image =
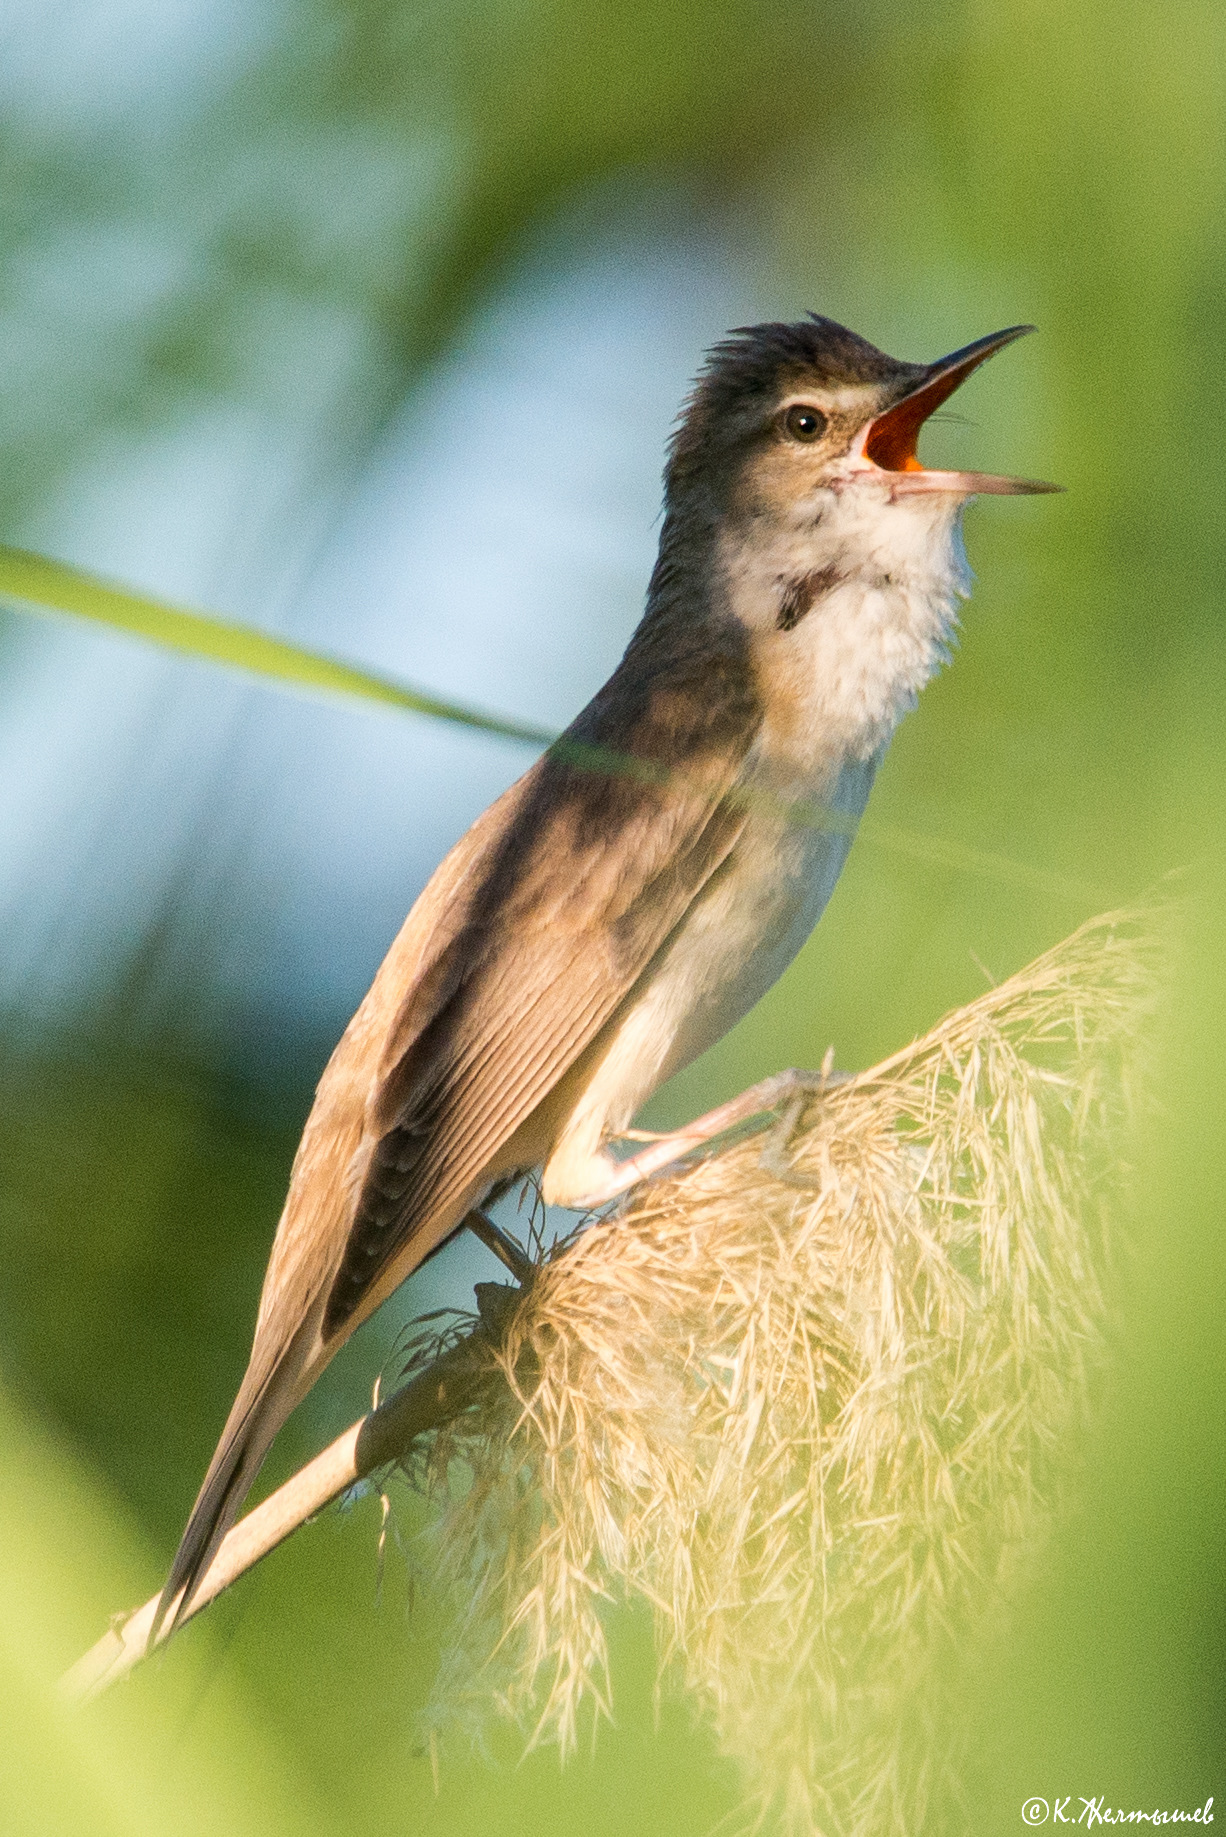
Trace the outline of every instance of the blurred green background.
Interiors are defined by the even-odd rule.
[[[820,309],[907,358],[930,358],[1002,325],[1032,319],[1041,333],[986,369],[926,437],[928,458],[1060,479],[1068,497],[975,506],[966,532],[978,585],[957,660],[901,731],[819,936],[756,1013],[654,1106],[673,1120],[784,1064],[866,1065],[1102,909],[1185,867],[1195,909],[1165,1042],[1162,1119],[1137,1146],[1140,1200],[1126,1317],[1080,1509],[1042,1561],[999,1666],[974,1691],[966,1828],[1013,1832],[1028,1796],[1223,1807],[1224,1252],[1223,488],[1226,261],[1223,17],[1220,7],[1026,3],[542,3],[64,0],[0,18],[0,536],[532,720],[561,723],[604,676],[635,621],[651,558],[663,435],[705,343],[732,322]],[[411,1731],[439,1649],[428,1578],[393,1553],[377,1599],[373,1501],[310,1527],[113,1699],[73,1716],[54,1706],[50,1680],[123,1608],[158,1585],[244,1364],[260,1277],[313,1079],[411,899],[448,843],[529,754],[384,711],[301,702],[91,630],[0,613],[0,1830],[18,1833],[705,1832],[736,1803],[735,1781],[678,1704],[651,1719],[649,1632],[634,1614],[614,1622],[618,1724],[562,1773],[551,1756],[445,1757],[437,1790]],[[281,1439],[270,1480],[361,1411],[396,1321],[361,1334]],[[481,1260],[461,1246],[398,1309],[462,1297]]]

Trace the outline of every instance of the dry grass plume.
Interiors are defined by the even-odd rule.
[[[786,1149],[796,1185],[763,1167],[760,1134],[652,1185],[542,1264],[509,1320],[489,1405],[439,1430],[417,1471],[441,1504],[431,1548],[456,1601],[454,1634],[427,1718],[430,1735],[450,1724],[477,1730],[492,1706],[519,1721],[531,1741],[574,1746],[585,1717],[612,1711],[604,1624],[611,1601],[645,1597],[654,1611],[662,1675],[680,1683],[745,1776],[747,1819],[790,1832],[863,1837],[939,1828],[958,1770],[951,1691],[983,1647],[1054,1512],[1067,1450],[1085,1410],[1110,1311],[1107,1288],[1139,1052],[1157,981],[1159,949],[1154,921],[1119,914],[1093,921],[1010,981],[950,1015],[910,1048],[809,1103]]]

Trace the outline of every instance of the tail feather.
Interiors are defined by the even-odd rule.
[[[318,1359],[318,1331],[313,1312],[273,1364],[259,1369],[255,1353],[234,1403],[184,1531],[157,1607],[148,1642],[151,1649],[163,1628],[172,1632],[187,1610],[255,1480],[277,1432],[327,1361]]]

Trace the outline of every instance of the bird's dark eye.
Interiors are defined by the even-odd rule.
[[[811,443],[821,438],[828,425],[826,414],[809,404],[793,404],[784,414],[784,426],[790,437],[803,443]]]

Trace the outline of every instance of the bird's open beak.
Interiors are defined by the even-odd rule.
[[[892,474],[893,493],[944,492],[968,495],[979,493],[1016,494],[1057,492],[1064,488],[1050,483],[974,472],[949,471],[924,468],[917,456],[918,437],[923,423],[983,361],[1035,327],[1020,325],[983,338],[931,365],[923,383],[899,402],[869,423],[859,444],[858,457],[869,470]]]

